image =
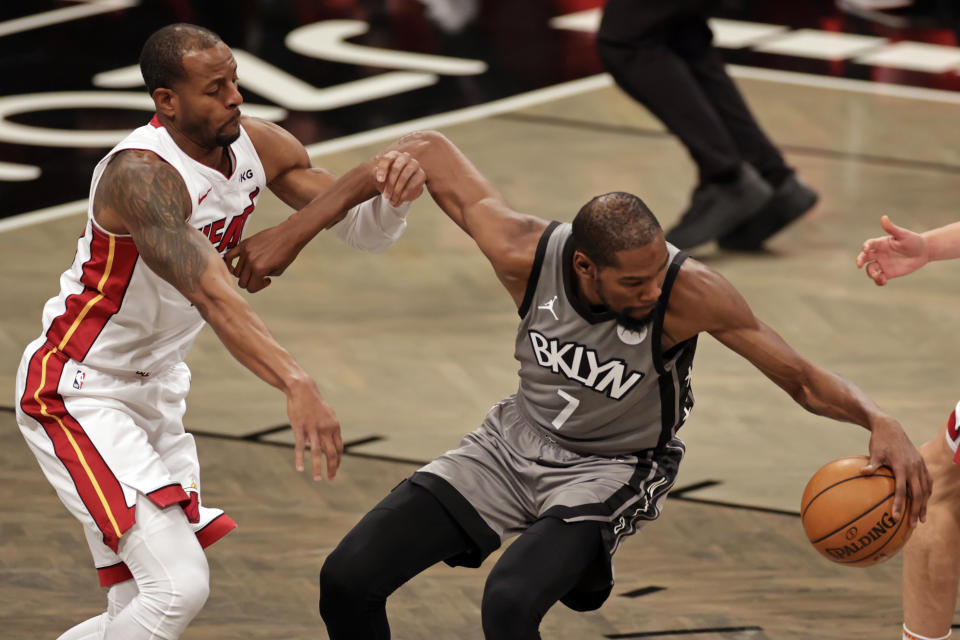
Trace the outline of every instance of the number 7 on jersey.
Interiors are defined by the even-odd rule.
[[[564,399],[568,403],[553,420],[552,424],[558,431],[578,407],[580,403],[580,400],[562,390],[557,390],[558,395]]]

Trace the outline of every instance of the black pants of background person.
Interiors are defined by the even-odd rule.
[[[712,43],[713,36],[706,19],[718,0],[608,0],[597,38],[598,52],[605,66],[622,89],[652,112],[684,144],[698,167],[701,189],[719,185],[719,195],[731,201],[727,218],[742,223],[752,216],[742,213],[745,207],[752,214],[771,213],[763,209],[770,199],[793,175],[781,154],[759,126],[735,84],[726,72],[724,62]],[[731,223],[709,231],[707,240],[727,236],[740,225]],[[743,178],[744,166],[755,169],[772,191],[765,193],[753,175]],[[697,193],[686,223],[699,224]],[[704,234],[695,234],[686,242],[674,242],[685,248],[702,243]],[[759,244],[764,238],[753,237],[750,244]],[[728,244],[736,244],[735,238],[726,238]],[[746,185],[738,185],[737,180],[746,180]]]
[[[323,564],[320,581],[320,610],[331,640],[386,640],[390,634],[385,608],[386,598],[408,580],[436,563],[466,554],[475,548],[475,544],[435,497],[424,488],[406,480],[367,514],[345,537]],[[603,550],[601,524],[597,522],[566,523],[553,518],[544,518],[534,523],[503,553],[488,577],[483,594],[481,613],[484,636],[488,640],[535,640],[540,638],[538,627],[546,611],[575,587]]]

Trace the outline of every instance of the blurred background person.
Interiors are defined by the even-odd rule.
[[[610,0],[605,8],[597,38],[598,55],[619,86],[653,113],[685,146],[699,169],[699,180],[688,207],[676,225],[667,231],[667,240],[684,250],[716,240],[721,248],[746,251],[762,249],[764,241],[806,213],[817,201],[817,193],[800,181],[755,120],[741,94],[725,70],[723,59],[715,48],[707,17],[718,0]]]

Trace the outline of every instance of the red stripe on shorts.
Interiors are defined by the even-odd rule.
[[[196,532],[198,540],[204,549],[221,539],[231,531],[237,527],[237,523],[225,513],[216,518],[203,528]]]
[[[44,344],[32,357],[29,364],[25,392],[20,402],[24,412],[41,424],[53,444],[56,455],[65,466],[76,487],[79,496],[103,534],[104,543],[116,552],[120,536],[134,524],[134,509],[127,506],[120,483],[101,456],[79,422],[67,411],[63,398],[57,390],[68,357],[49,344]]]
[[[238,526],[227,514],[221,514],[202,529],[195,533],[202,548],[206,548],[219,540]],[[127,580],[133,577],[126,564],[122,562],[109,567],[97,569],[101,587],[108,587]]]
[[[173,504],[180,504],[184,507],[191,502],[191,498],[180,484],[172,484],[145,494],[151,501],[160,508],[164,508]]]
[[[99,581],[101,587],[109,587],[133,578],[133,575],[125,563],[121,562],[107,567],[97,569]]]

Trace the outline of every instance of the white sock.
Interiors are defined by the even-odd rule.
[[[903,624],[903,631],[902,640],[948,640],[952,634],[952,628],[945,635],[935,638],[924,636],[911,631]]]

